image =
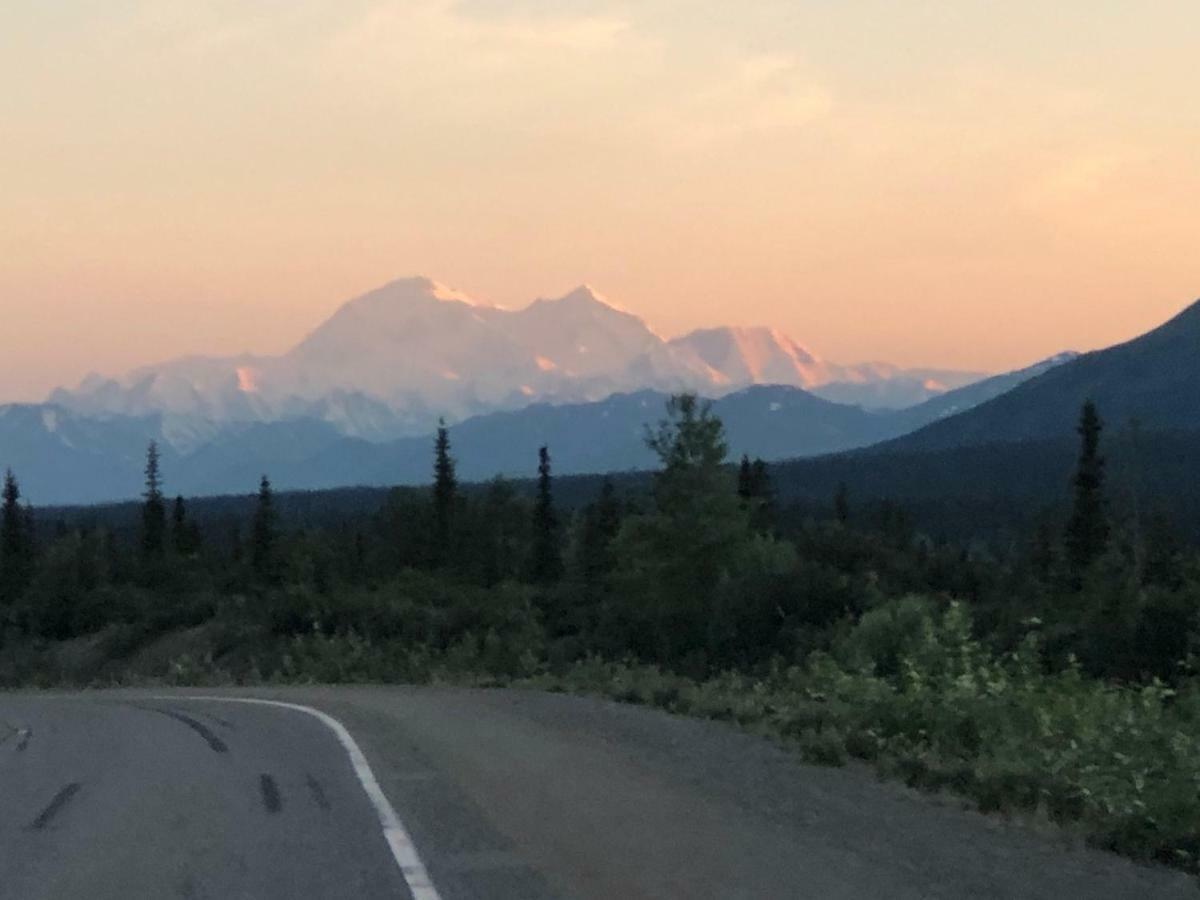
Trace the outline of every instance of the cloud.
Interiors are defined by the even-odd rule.
[[[1116,195],[1130,193],[1129,178],[1135,177],[1154,157],[1146,150],[1133,147],[1108,145],[1082,148],[1060,156],[1031,178],[1017,194],[1020,206],[1034,214],[1056,216],[1080,214],[1095,207],[1097,201],[1104,205]]]
[[[779,54],[759,54],[742,58],[726,66],[715,81],[686,97],[671,114],[666,140],[675,149],[702,148],[710,145],[789,132],[806,127],[834,112],[835,102],[831,90],[807,73],[796,57]]]
[[[422,3],[396,2],[381,3],[334,35],[327,45],[322,62],[328,74],[344,77],[377,77],[406,64],[435,63],[452,70],[519,69],[546,64],[537,54],[593,53],[612,50],[630,23],[619,17],[596,15],[555,18],[507,16],[501,18],[464,15],[452,0],[428,0]]]

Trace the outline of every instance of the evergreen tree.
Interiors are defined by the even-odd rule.
[[[230,561],[236,566],[240,566],[243,560],[244,550],[240,523],[235,521],[232,525],[230,535]]]
[[[2,498],[3,505],[0,514],[0,601],[13,602],[27,587],[32,568],[31,536],[28,527],[27,512],[21,508],[19,484],[12,471],[8,470],[5,475]]]
[[[177,496],[174,502],[172,517],[172,540],[175,550],[180,556],[187,557],[196,553],[199,549],[201,538],[198,526],[188,518],[185,502],[183,496]]]
[[[848,488],[845,482],[840,482],[837,487],[834,498],[834,514],[837,521],[843,525],[848,524],[850,517],[850,505]]]
[[[1034,574],[1043,581],[1048,581],[1054,572],[1057,560],[1056,536],[1054,523],[1048,511],[1044,511],[1039,517],[1030,544],[1029,558]]]
[[[26,500],[24,511],[24,525],[23,529],[25,542],[24,548],[26,559],[31,572],[33,568],[37,557],[37,530],[35,513],[31,504]]]
[[[455,463],[450,453],[450,444],[447,429],[443,420],[439,420],[435,443],[434,483],[433,489],[434,525],[433,539],[434,543],[432,558],[436,566],[446,563],[450,557],[449,547],[453,534],[453,520],[457,494],[457,481],[455,471]]]
[[[511,485],[500,476],[491,481],[479,507],[479,519],[475,532],[477,563],[481,583],[489,588],[517,574],[523,567],[515,561],[524,557],[525,539],[529,523],[527,511],[519,502]]]
[[[1104,499],[1105,461],[1099,451],[1103,424],[1093,401],[1088,401],[1083,407],[1078,428],[1081,444],[1078,465],[1073,481],[1073,508],[1066,530],[1065,541],[1069,561],[1076,579],[1098,558],[1102,555],[1107,547],[1110,534]]]
[[[1160,586],[1173,590],[1179,590],[1185,582],[1183,564],[1186,548],[1174,522],[1163,512],[1156,510],[1149,517],[1146,528],[1146,556],[1142,574],[1143,584]]]
[[[353,555],[354,563],[354,570],[353,575],[355,579],[360,579],[364,576],[366,569],[367,558],[365,537],[361,528],[355,531],[354,542],[354,551]]]
[[[599,498],[584,511],[580,533],[577,565],[584,584],[589,587],[600,587],[616,565],[611,545],[621,526],[621,510],[612,481],[605,477]]]
[[[754,504],[752,519],[752,523],[757,530],[767,532],[772,530],[774,526],[774,494],[767,464],[760,458],[756,458],[751,466],[750,475],[750,496]]]
[[[166,509],[161,484],[160,461],[159,450],[156,441],[151,441],[147,450],[145,473],[145,488],[142,515],[142,549],[145,556],[150,557],[161,556],[165,548],[166,522]]]
[[[753,489],[753,469],[748,455],[743,454],[739,468],[737,488],[738,495],[744,500],[749,500],[754,496]]]
[[[771,529],[773,522],[773,495],[767,464],[760,458],[756,458],[752,463],[748,455],[743,455],[739,468],[737,490],[738,495],[748,506],[751,511],[751,520],[757,530],[766,531]]]
[[[261,479],[257,504],[252,525],[251,548],[251,564],[256,576],[268,581],[274,576],[276,543],[276,516],[272,486],[266,474]]]
[[[553,506],[551,462],[547,446],[539,448],[538,482],[533,515],[533,551],[531,569],[531,576],[534,583],[543,585],[555,583],[561,578],[563,567],[559,542],[558,520]]]
[[[175,499],[172,516],[172,537],[176,552],[184,556],[187,552],[185,531],[187,524],[186,509],[183,496],[179,495]]]

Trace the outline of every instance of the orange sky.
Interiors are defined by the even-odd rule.
[[[1088,349],[1128,337],[1162,321],[1200,294],[1200,80],[1195,77],[1200,15],[1196,0],[1011,2],[724,0],[210,0],[66,0],[0,6],[0,311],[8,339],[0,356],[0,400],[40,398],[51,386],[184,353],[276,352],[287,347],[349,297],[400,275],[420,273],[508,306],[591,283],[667,335],[709,324],[774,324],[828,358],[1001,370],[1068,348]]]

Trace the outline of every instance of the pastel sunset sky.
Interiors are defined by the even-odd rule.
[[[514,307],[589,282],[667,335],[711,324],[774,324],[828,359],[1004,370],[1068,348],[1087,350],[1144,332],[1200,295],[1200,5],[1194,0],[995,0],[635,0],[11,0],[0,5],[0,299],[5,339],[0,357],[0,400],[39,399],[53,386],[186,353],[280,352],[350,297],[401,275],[424,274],[490,301]]]

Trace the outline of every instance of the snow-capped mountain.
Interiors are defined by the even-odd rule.
[[[765,328],[705,328],[667,342],[640,318],[619,308],[585,285],[558,299],[540,299],[519,311],[496,307],[422,277],[397,280],[348,302],[283,356],[191,357],[142,368],[116,379],[91,376],[75,389],[54,391],[51,403],[89,416],[162,416],[171,445],[185,451],[202,443],[217,425],[311,418],[328,423],[345,435],[378,441],[426,433],[441,416],[453,423],[475,415],[522,408],[534,402],[574,403],[596,401],[618,392],[695,390],[713,397],[756,384],[782,384],[820,392],[826,387],[837,391],[836,401],[892,408],[924,400],[981,377],[971,373],[944,373],[941,380],[883,365],[844,366],[826,362],[776,330]]]
[[[907,370],[886,363],[838,364],[824,360],[776,329],[763,327],[745,328],[721,327],[697,330],[671,341],[671,347],[693,366],[702,366],[708,371],[714,385],[732,390],[756,384],[771,384],[801,387],[827,400],[877,409],[898,409],[914,405],[985,378],[986,373],[939,370]]]
[[[721,385],[781,384],[809,388],[831,381],[832,368],[805,348],[775,329],[763,327],[751,328],[722,327],[697,330],[671,341],[670,345],[678,355],[709,372],[714,383]]]

